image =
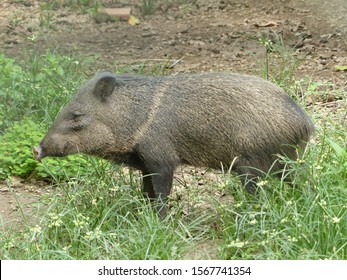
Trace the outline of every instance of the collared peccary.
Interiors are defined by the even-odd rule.
[[[254,191],[257,178],[270,169],[274,171],[282,169],[277,155],[284,155],[292,159],[296,158],[297,152],[296,147],[304,148],[310,136],[314,131],[314,126],[307,114],[280,88],[269,82],[255,76],[226,73],[213,73],[159,77],[144,77],[124,75],[114,75],[109,72],[101,72],[81,87],[77,93],[61,112],[38,147],[34,148],[34,153],[38,161],[46,156],[59,157],[77,153],[83,153],[111,160],[117,163],[124,163],[142,171],[144,191],[151,199],[158,198],[160,215],[165,216],[165,201],[171,190],[174,172],[179,163],[214,168],[231,168],[239,175],[243,183],[249,191]]]

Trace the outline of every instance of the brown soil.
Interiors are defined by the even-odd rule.
[[[2,225],[5,229],[8,226],[17,228],[23,225],[32,223],[40,217],[34,213],[40,209],[36,204],[43,195],[49,195],[53,190],[53,188],[44,182],[38,182],[34,181],[28,182],[23,182],[21,178],[15,176],[4,182],[0,182],[0,229]]]
[[[106,2],[113,2],[115,7],[128,6],[132,7],[132,14],[139,18],[141,24],[133,26],[124,21],[102,23],[98,24],[90,15],[61,5],[54,10],[39,11],[43,1],[29,0],[2,0],[0,4],[0,47],[8,56],[20,59],[31,50],[43,53],[48,49],[57,49],[62,53],[70,53],[99,57],[93,71],[103,68],[114,68],[130,64],[134,66],[132,70],[136,71],[138,65],[143,62],[153,64],[166,62],[172,73],[184,72],[225,71],[245,72],[258,74],[265,57],[265,47],[259,42],[259,38],[268,38],[274,43],[282,43],[287,48],[291,58],[302,60],[296,71],[297,79],[308,75],[311,79],[331,82],[334,88],[347,88],[346,71],[336,71],[334,66],[347,66],[347,4],[345,0],[316,1],[294,0],[223,0],[161,1],[153,16],[141,16],[141,1],[102,1],[109,6]],[[0,189],[0,211],[3,222],[7,223],[14,219],[18,219],[18,207],[13,193],[9,191],[7,184],[1,184]],[[37,191],[26,184],[20,183],[13,191],[20,202],[27,205],[37,200]],[[28,212],[24,206],[23,211]]]

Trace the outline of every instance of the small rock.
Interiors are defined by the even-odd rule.
[[[322,59],[318,62],[322,65],[326,65],[327,63],[328,62],[324,59]]]

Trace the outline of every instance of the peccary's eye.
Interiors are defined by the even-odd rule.
[[[76,112],[71,112],[70,115],[70,119],[72,120],[76,120],[76,121],[81,117],[85,115],[85,114],[82,113],[78,111],[74,111]]]
[[[78,111],[73,111],[75,112],[70,112],[68,117],[70,122],[69,127],[68,125],[69,129],[70,129],[74,131],[78,131],[82,129],[85,125],[84,118],[82,117],[86,115]]]

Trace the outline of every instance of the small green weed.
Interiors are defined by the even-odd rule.
[[[52,9],[53,11],[54,2],[46,1],[42,1],[40,4],[40,8],[39,25],[41,28],[45,28],[49,29],[51,27],[53,18],[54,15]]]
[[[100,1],[96,0],[49,0],[45,0],[40,3],[41,12],[47,13],[47,12],[51,13],[54,10],[61,9],[62,7],[66,7],[84,12],[88,11],[90,9],[96,9],[101,6],[101,5]]]
[[[22,123],[16,123],[2,136],[0,138],[2,145],[0,145],[0,158],[1,162],[0,173],[0,178],[4,179],[12,175],[23,177],[28,177],[34,170],[37,164],[33,156],[32,151],[33,145],[39,142],[42,136],[42,130],[34,122],[29,119],[25,119]]]
[[[300,63],[300,59],[294,56],[293,55],[293,51],[284,45],[284,44],[279,37],[278,42],[274,43],[268,38],[264,37],[259,39],[260,44],[264,46],[265,50],[265,60],[261,66],[261,73],[260,73],[262,77],[273,82],[285,90],[289,94],[292,96],[296,96],[296,90],[295,86],[296,82],[296,78],[295,76],[296,70]]]
[[[67,180],[85,174],[95,173],[97,169],[95,169],[95,165],[102,166],[106,169],[111,166],[108,162],[80,155],[69,156],[63,159],[49,158],[45,159],[41,162],[37,162],[34,158],[32,150],[35,145],[38,145],[45,133],[45,131],[38,125],[30,119],[26,118],[19,122],[15,123],[12,127],[8,129],[4,135],[0,137],[2,144],[0,147],[0,159],[1,163],[0,172],[0,179],[5,179],[13,175],[25,178],[29,177],[44,178],[52,178],[56,181]]]
[[[156,4],[157,1],[155,0],[142,0],[142,11],[143,15],[151,15],[155,12]]]

